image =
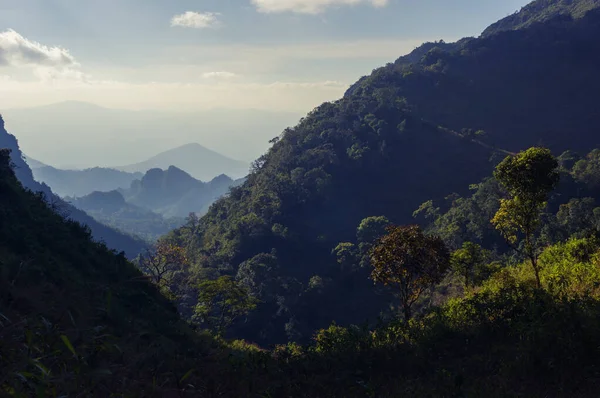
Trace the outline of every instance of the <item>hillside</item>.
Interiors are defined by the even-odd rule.
[[[521,29],[530,26],[535,23],[545,22],[554,18],[562,16],[577,18],[582,18],[587,12],[600,6],[600,0],[536,0],[522,8],[520,11],[501,20],[493,24],[482,33],[482,36],[489,36],[504,31]]]
[[[184,218],[166,218],[148,209],[131,204],[126,202],[122,194],[118,191],[111,191],[107,192],[92,192],[91,194],[77,198],[64,198],[74,206],[84,211],[96,220],[106,225],[133,236],[152,242],[176,228],[184,224]]]
[[[152,169],[165,169],[174,166],[185,171],[196,178],[203,181],[207,181],[221,174],[225,174],[237,178],[243,177],[247,174],[249,166],[246,163],[231,159],[216,152],[208,149],[199,144],[187,144],[158,154],[145,161],[131,165],[119,167],[116,169],[128,172],[140,172],[145,173]]]
[[[34,192],[42,192],[48,201],[54,207],[62,214],[70,219],[74,220],[86,225],[91,229],[94,239],[105,242],[109,248],[125,252],[128,257],[134,257],[142,251],[147,246],[144,242],[105,226],[95,220],[84,212],[68,204],[58,197],[52,192],[51,188],[34,180],[32,171],[24,160],[17,141],[15,137],[7,132],[5,128],[4,121],[0,115],[0,148],[11,149],[11,159],[15,167],[15,172],[16,176],[23,186]]]
[[[193,343],[194,338],[179,320],[175,308],[142,275],[125,257],[116,254],[103,245],[92,241],[89,231],[74,221],[66,220],[51,211],[39,196],[23,189],[9,166],[10,156],[8,150],[1,150],[0,158],[0,271],[0,396],[43,396],[64,395],[74,391],[87,396],[101,396],[118,391],[137,391],[136,395],[151,388],[153,375],[160,373],[163,381],[182,376],[173,373],[179,357],[187,352],[181,342]],[[198,353],[202,352],[197,344]]]
[[[562,16],[523,28],[453,43],[430,43],[360,79],[340,100],[319,106],[273,142],[271,149],[255,162],[247,179],[213,204],[203,218],[193,216],[135,261],[144,275],[122,256],[93,241],[87,229],[54,213],[42,197],[22,188],[14,173],[22,173],[22,159],[0,150],[0,395],[14,397],[44,396],[365,398],[426,397],[468,397],[597,398],[600,375],[600,154],[597,132],[600,124],[595,93],[600,85],[600,10],[593,10],[579,19]],[[176,167],[148,173],[148,192],[174,191],[178,196],[195,179]],[[113,212],[127,202],[120,192],[90,194],[85,203]],[[223,175],[207,184],[222,187],[229,182]]]
[[[516,31],[504,32],[488,37],[461,41],[457,46],[433,47],[415,63],[406,57],[378,69],[352,87],[341,100],[319,106],[293,128],[286,129],[267,154],[259,159],[245,184],[233,190],[229,196],[216,202],[197,226],[194,221],[172,234],[171,239],[188,248],[195,267],[246,278],[246,268],[260,265],[269,269],[269,280],[286,287],[263,295],[264,302],[246,324],[239,324],[232,334],[263,342],[279,342],[291,337],[306,341],[317,328],[325,326],[333,319],[344,324],[373,320],[386,307],[387,298],[363,280],[364,269],[349,273],[341,269],[331,251],[341,242],[354,242],[360,221],[370,216],[384,216],[397,224],[412,223],[412,212],[428,199],[439,200],[452,193],[465,194],[468,186],[489,175],[496,161],[506,155],[493,147],[514,152],[541,143],[558,153],[568,149],[585,153],[600,145],[597,133],[600,121],[594,98],[600,89],[600,14],[596,9],[580,19],[559,18]]]
[[[65,170],[59,169],[49,166],[32,167],[33,175],[36,181],[44,183],[51,187],[54,192],[61,197],[70,196],[84,196],[96,191],[101,191],[105,192],[114,190],[120,188],[128,188],[133,181],[142,177],[143,173],[129,173],[113,169],[97,167],[83,170]]]
[[[137,396],[158,397],[181,396],[226,397],[395,397],[401,392],[411,396],[465,396],[592,397],[597,396],[600,298],[597,266],[599,247],[593,239],[575,239],[547,248],[541,256],[543,289],[531,288],[532,276],[524,264],[507,267],[474,290],[433,310],[417,322],[405,323],[394,321],[370,331],[359,327],[344,328],[334,325],[317,333],[311,345],[286,344],[269,351],[239,340],[227,344],[206,334],[196,335],[178,317],[173,305],[125,258],[92,241],[88,230],[55,214],[40,197],[22,188],[9,165],[11,155],[4,149],[0,153],[0,345],[0,394],[4,396]]]

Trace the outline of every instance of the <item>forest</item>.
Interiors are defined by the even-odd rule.
[[[183,224],[129,258],[97,239],[88,227],[58,213],[46,196],[20,182],[16,148],[0,151],[0,394],[14,397],[45,396],[369,397],[575,397],[597,397],[600,366],[600,122],[595,99],[600,88],[600,11],[594,1],[538,0],[490,28],[479,38],[467,38],[455,43],[428,43],[354,83],[340,100],[318,106],[297,124],[272,140],[270,151],[255,161],[245,182],[233,187],[202,216],[191,214]]]

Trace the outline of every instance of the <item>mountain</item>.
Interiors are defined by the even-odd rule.
[[[134,180],[129,188],[120,190],[127,202],[137,206],[149,209],[166,217],[185,217],[191,213],[205,213],[213,202],[228,192],[229,188],[241,184],[242,180],[233,180],[225,175],[221,175],[206,183],[194,178],[184,171],[174,166],[170,166],[165,170],[157,169],[151,169],[139,180]]]
[[[194,219],[169,237],[196,255],[198,268],[234,276],[257,288],[255,294],[262,299],[259,309],[246,321],[237,325],[231,335],[265,343],[309,339],[316,328],[325,327],[333,320],[343,325],[362,322],[386,311],[389,300],[369,283],[362,267],[349,272],[336,261],[335,251],[340,243],[354,242],[368,217],[384,216],[395,224],[414,223],[413,212],[426,200],[442,200],[450,194],[466,195],[469,186],[490,175],[495,163],[510,153],[540,144],[559,154],[568,149],[584,154],[600,146],[600,118],[596,99],[600,86],[600,11],[595,8],[579,19],[563,15],[519,29],[461,41],[452,45],[430,43],[413,54],[379,68],[353,85],[342,99],[317,107],[291,129],[287,129],[258,161],[245,183],[216,202],[198,224]],[[266,280],[256,281],[260,269],[268,270]],[[555,1],[538,11],[540,16],[560,2]],[[268,283],[281,288],[262,289]]]
[[[85,102],[67,101],[43,106],[17,109],[1,109],[0,111],[10,123],[12,133],[18,136],[22,149],[27,155],[60,169],[84,169],[96,166],[110,168],[141,162],[165,150],[193,142],[199,142],[219,153],[248,162],[256,158],[268,148],[270,140],[283,129],[296,123],[301,117],[301,113],[245,109],[218,109],[187,111],[137,110],[112,109]],[[211,176],[197,175],[199,179],[207,180],[227,170],[217,170],[217,174]],[[161,167],[166,168],[170,163]]]
[[[32,169],[32,171],[39,168],[48,167],[48,165],[34,159],[23,154],[23,158],[31,169]]]
[[[199,144],[188,144],[160,153],[145,161],[132,165],[117,167],[118,170],[129,172],[146,172],[152,169],[166,169],[171,166],[184,170],[196,178],[202,180],[209,180],[221,174],[229,175],[235,178],[243,177],[248,174],[249,165],[243,162],[231,159],[218,153],[208,149]]]
[[[129,187],[133,181],[142,177],[143,173],[129,173],[113,169],[97,167],[83,170],[65,170],[59,169],[49,166],[41,166],[37,167],[31,167],[35,180],[49,185],[55,193],[62,197],[67,196],[84,196],[96,191],[102,191],[104,192]],[[31,160],[30,158],[26,158],[28,165]]]
[[[482,33],[482,36],[489,36],[504,31],[521,29],[530,26],[535,23],[547,21],[560,16],[575,18],[582,18],[587,12],[600,6],[600,0],[536,0],[523,7],[520,11],[493,24]]]
[[[160,241],[160,249],[138,264],[149,273],[145,276],[123,257],[92,241],[89,230],[56,214],[42,197],[24,189],[15,176],[8,150],[0,153],[0,396],[286,397],[597,397],[600,369],[600,149],[595,149],[599,115],[595,114],[600,26],[600,12],[593,10],[580,19],[558,17],[545,22],[447,46],[428,45],[358,81],[339,102],[323,104],[273,142],[273,147],[255,163],[248,180],[215,203],[204,218],[190,217],[186,224]],[[422,234],[418,226],[384,228],[393,223],[413,222],[414,203],[430,195],[416,215],[424,213],[448,237],[476,239],[487,247],[472,244],[450,254],[446,241]],[[493,214],[502,200],[508,205],[500,217],[516,240],[539,249],[532,257],[486,244]],[[556,153],[571,145],[582,153],[564,152],[557,159],[540,147],[517,155],[493,146],[499,141],[518,151],[534,141],[550,142]],[[534,200],[541,223],[533,241],[515,232],[533,212],[519,207]],[[172,302],[185,294],[195,312],[189,324],[178,317]],[[123,205],[124,198],[113,192],[89,197],[110,210]],[[515,170],[527,175],[528,180],[509,178]],[[536,184],[560,175],[560,184]],[[496,177],[491,173],[500,158],[505,158]],[[435,208],[437,201],[451,202],[447,209]],[[172,173],[183,181],[188,178],[176,169]],[[416,306],[411,320],[407,300]],[[154,274],[142,265],[156,265]],[[521,96],[538,101],[524,103]],[[162,184],[159,173],[152,181]],[[516,105],[506,100],[510,92]]]
[[[151,387],[158,374],[161,383],[173,383],[181,378],[176,369],[181,366],[190,366],[208,353],[207,347],[186,326],[179,318],[175,308],[130,262],[93,240],[88,230],[77,222],[61,217],[49,208],[46,201],[22,187],[9,165],[10,161],[21,163],[20,158],[0,150],[0,254],[0,322],[2,341],[0,345],[0,372],[3,376],[0,382],[0,396],[33,396],[70,395],[72,391],[91,397],[121,392],[125,395],[148,395],[141,391],[151,389],[159,396],[168,396],[169,392]],[[2,133],[2,145],[6,144],[6,133]]]
[[[142,207],[137,206],[126,202],[124,196],[117,190],[108,192],[93,192],[86,196],[74,198],[66,198],[66,200],[74,206],[84,211],[98,221],[106,225],[126,233],[132,236],[136,236],[151,242],[166,234],[170,231],[184,224],[184,218],[165,218],[161,215]]]
[[[228,193],[229,189],[243,183],[243,179],[233,180],[225,175],[221,175],[206,183],[196,179],[180,169],[171,166],[166,170],[152,169],[137,179],[131,182],[129,187],[108,191],[95,191],[83,196],[64,196],[65,200],[103,224],[136,237],[152,242],[170,231],[183,225],[190,213],[205,214],[213,202]],[[73,174],[81,176],[96,170],[72,171]],[[118,175],[127,173],[110,170]],[[117,179],[106,183],[113,184],[118,183]],[[101,175],[107,171],[102,170]]]
[[[34,192],[41,192],[57,211],[64,215],[68,218],[79,222],[89,227],[94,238],[99,241],[104,241],[109,248],[125,252],[127,256],[131,257],[135,256],[145,249],[146,245],[143,241],[136,239],[108,227],[96,221],[84,212],[68,204],[53,193],[50,187],[34,180],[32,171],[24,160],[16,138],[12,135],[8,133],[5,127],[4,119],[0,115],[0,148],[11,149],[11,160],[14,165],[16,176],[24,187]]]

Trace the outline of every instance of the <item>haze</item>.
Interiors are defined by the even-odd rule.
[[[375,68],[393,60],[425,41],[444,39],[450,41],[463,36],[476,36],[491,22],[512,13],[527,3],[523,0],[456,0],[430,0],[416,2],[412,0],[162,0],[109,0],[101,2],[89,0],[7,0],[0,2],[0,109],[5,115],[8,128],[18,138],[25,153],[41,161],[60,167],[114,166],[138,161],[159,151],[194,141],[239,160],[253,160],[268,148],[268,140],[298,121],[301,116],[322,102],[339,98],[351,82]],[[26,111],[15,110],[65,102],[79,101]]]

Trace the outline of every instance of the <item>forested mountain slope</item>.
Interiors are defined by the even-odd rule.
[[[570,16],[574,18],[581,18],[589,11],[600,6],[600,1],[596,0],[536,0],[522,8],[520,11],[501,20],[493,24],[484,31],[482,36],[489,36],[502,31],[521,29],[538,22],[544,22],[549,20],[558,16]]]
[[[61,213],[69,218],[89,226],[95,239],[99,241],[104,241],[112,249],[125,252],[127,256],[133,257],[140,253],[146,246],[144,242],[110,228],[98,222],[84,212],[68,204],[58,197],[52,192],[51,188],[34,180],[32,172],[28,165],[23,159],[18,143],[15,137],[8,133],[4,125],[4,121],[0,115],[0,148],[6,148],[11,150],[11,159],[14,164],[16,176],[23,186],[35,192],[43,192],[49,202]]]
[[[180,342],[193,340],[179,319],[175,307],[157,291],[126,258],[111,251],[104,245],[92,241],[90,232],[84,227],[53,212],[41,196],[23,189],[9,166],[10,154],[4,148],[0,154],[0,396],[64,396],[74,391],[87,396],[107,396],[118,391],[135,391],[135,396],[151,392],[153,376],[162,373],[161,380],[168,380],[183,350]]]
[[[382,299],[368,283],[352,285],[353,277],[342,270],[331,253],[338,243],[354,239],[357,226],[364,217],[384,215],[396,224],[412,221],[412,212],[425,200],[442,198],[452,192],[460,193],[489,173],[498,154],[493,147],[516,151],[541,143],[559,153],[567,149],[586,152],[600,145],[597,133],[600,123],[595,98],[600,87],[600,13],[595,9],[578,20],[563,16],[520,30],[499,33],[486,38],[465,40],[457,45],[428,51],[418,62],[410,62],[410,57],[376,70],[351,88],[340,101],[323,104],[277,138],[269,152],[257,161],[246,183],[215,203],[198,224],[195,220],[172,234],[172,240],[187,247],[196,269],[217,270],[222,274],[235,274],[240,281],[248,279],[248,268],[254,269],[249,279],[263,278],[254,267],[266,270],[269,280],[286,280],[286,291],[271,291],[252,319],[235,333],[261,341],[283,340],[284,323],[287,335],[305,336],[334,319],[343,322],[359,322],[376,314]],[[253,334],[258,325],[265,325],[268,319],[270,331],[262,331],[263,340]]]

